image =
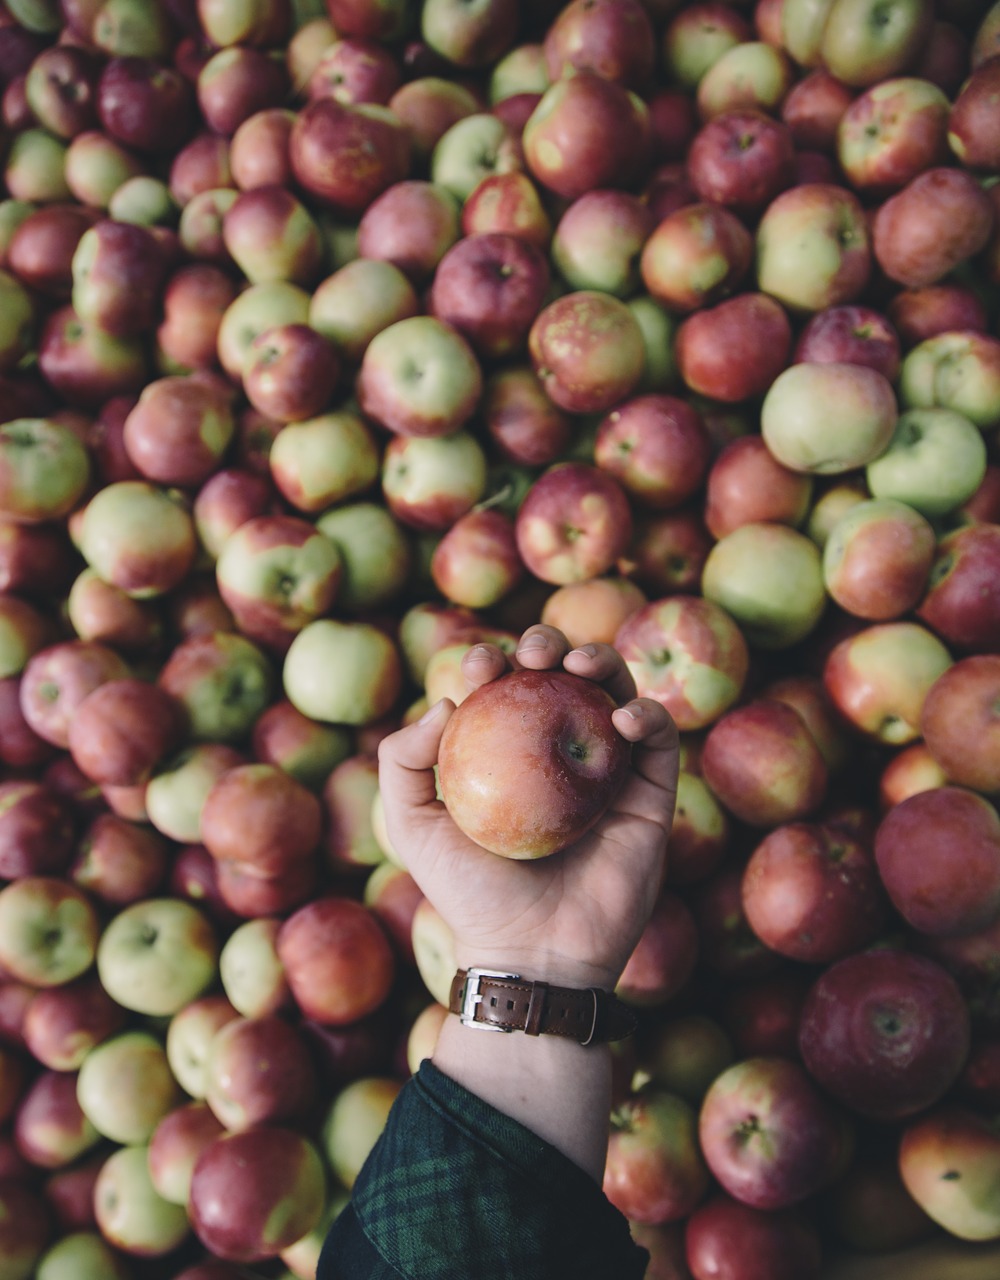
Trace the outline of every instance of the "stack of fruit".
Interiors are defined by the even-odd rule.
[[[663,892],[619,990],[641,1012],[641,1032],[621,1055],[606,1188],[652,1253],[650,1279],[812,1280],[841,1255],[919,1247],[939,1278],[958,1262],[998,1275],[1000,1203],[1000,4],[974,0],[209,0],[4,0],[0,12],[3,137],[0,233],[0,1278],[220,1280],[248,1261],[268,1275],[314,1276],[318,1248],[407,1073],[432,1047],[451,966],[450,937],[385,838],[374,753],[382,736],[441,696],[462,700],[461,655],[484,638],[507,648],[537,620],[620,649],[642,693],[664,702],[684,733],[678,812]]]

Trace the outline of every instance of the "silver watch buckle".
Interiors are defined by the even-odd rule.
[[[521,975],[512,973],[493,971],[484,968],[472,967],[467,970],[463,989],[461,1008],[459,1016],[462,1025],[476,1029],[491,1032],[510,1033],[513,1028],[476,1020],[475,1015],[477,1006],[481,1004],[483,998],[480,989],[480,983],[483,978],[491,978],[518,981]]]

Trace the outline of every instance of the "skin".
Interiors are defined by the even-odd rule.
[[[478,965],[560,985],[613,990],[653,910],[675,805],[679,751],[677,728],[659,703],[635,697],[635,686],[620,657],[609,645],[595,644],[572,650],[563,633],[542,624],[523,633],[512,662],[495,645],[476,644],[463,659],[462,674],[470,691],[503,674],[513,664],[538,670],[560,667],[601,684],[619,705],[611,717],[620,734],[634,745],[631,771],[604,818],[581,840],[557,855],[532,863],[493,856],[461,833],[436,797],[433,769],[442,733],[455,707],[449,698],[440,700],[418,721],[385,738],[379,748],[379,777],[388,836],[417,884],[454,933],[458,966]],[[611,1049],[606,1045],[585,1047],[555,1036],[490,1035],[462,1026],[457,1016],[446,1017],[432,1057],[436,1067],[556,1147],[601,1183],[607,1150],[607,1118],[611,1097]]]

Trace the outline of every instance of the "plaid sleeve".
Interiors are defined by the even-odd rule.
[[[351,1205],[337,1220],[329,1234],[317,1272],[317,1280],[512,1280],[642,1280],[649,1255],[632,1242],[627,1222],[588,1175],[557,1150],[444,1075],[428,1059],[402,1090],[392,1109],[384,1131],[353,1188]]]

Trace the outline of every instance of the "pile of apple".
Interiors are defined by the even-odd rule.
[[[383,831],[375,755],[381,737],[443,695],[462,700],[461,655],[483,639],[509,647],[538,620],[620,649],[642,693],[665,703],[684,734],[677,818],[659,903],[619,987],[641,1014],[640,1034],[620,1051],[606,1190],[652,1253],[651,1279],[813,1280],[838,1253],[1000,1236],[1000,6],[980,0],[539,0],[4,0],[0,29],[0,1280],[222,1279],[247,1273],[312,1278],[320,1245],[407,1074],[432,1048],[453,966],[449,933],[406,873]],[[996,1276],[997,1246],[984,1242],[984,1275]]]

